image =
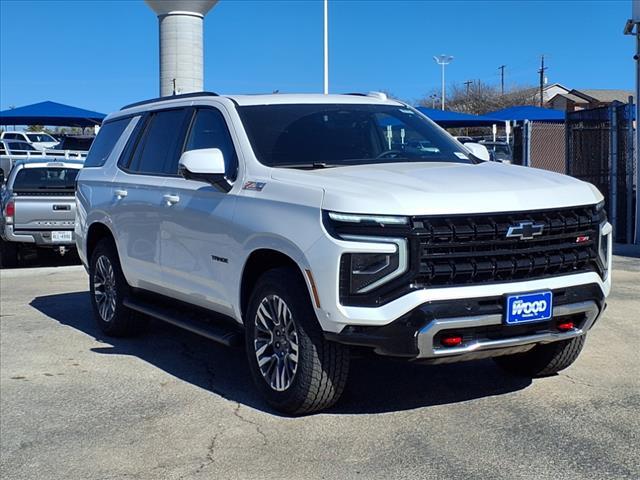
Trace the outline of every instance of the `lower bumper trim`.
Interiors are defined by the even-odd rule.
[[[6,227],[4,233],[7,241],[21,243],[29,243],[39,247],[57,247],[64,246],[68,248],[71,247],[75,247],[75,232],[71,230],[72,240],[68,242],[53,242],[51,238],[52,232],[54,230],[27,230],[15,232],[12,227]],[[59,229],[62,231],[68,231],[68,229]]]
[[[585,334],[591,327],[601,313],[599,306],[595,301],[585,301],[571,304],[556,306],[554,310],[554,320],[567,316],[584,314],[584,319],[580,325],[566,332],[552,331],[545,331],[528,335],[522,335],[498,339],[480,338],[475,338],[456,347],[442,347],[436,346],[436,335],[445,330],[462,330],[479,327],[498,326],[502,325],[502,316],[494,314],[440,319],[434,319],[416,333],[417,342],[419,353],[415,360],[446,358],[444,357],[455,357],[455,361],[485,357],[495,355],[473,355],[479,352],[487,352],[502,349],[510,349],[514,351],[524,351],[539,343],[547,343],[570,339]]]

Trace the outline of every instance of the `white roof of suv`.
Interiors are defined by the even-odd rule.
[[[331,94],[327,95],[321,94],[277,94],[255,95],[227,95],[226,97],[232,99],[240,106],[261,105],[290,104],[385,104],[398,106],[403,104],[400,102],[386,98],[385,94],[372,94],[367,95],[365,94]]]
[[[168,103],[188,100],[193,101],[216,98],[223,99],[228,99],[240,106],[289,104],[369,104],[403,106],[404,104],[396,100],[388,99],[384,93],[374,92],[367,94],[356,93],[352,94],[268,94],[246,95],[219,95],[208,92],[196,92],[187,94],[163,97],[135,103],[123,107],[120,111],[110,114],[105,121],[113,119],[127,114],[143,112],[154,107]]]

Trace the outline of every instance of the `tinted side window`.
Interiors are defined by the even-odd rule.
[[[178,157],[181,151],[187,112],[184,108],[154,113],[150,119],[141,139],[134,153],[130,169],[138,173],[173,175],[177,173]]]
[[[186,145],[185,150],[192,150],[210,148],[217,148],[222,151],[225,161],[225,169],[227,177],[231,180],[235,180],[237,172],[237,167],[238,163],[237,156],[232,139],[223,116],[218,110],[211,108],[197,110],[197,112]]]
[[[104,165],[112,150],[130,121],[130,117],[104,124],[101,128],[95,140],[90,149],[83,167],[100,167]]]

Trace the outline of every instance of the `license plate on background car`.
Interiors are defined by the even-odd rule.
[[[539,292],[507,296],[506,302],[505,323],[511,325],[548,320],[552,318],[553,302],[552,292],[548,291]]]
[[[72,232],[70,231],[53,231],[51,234],[51,240],[53,243],[68,242],[72,242]]]

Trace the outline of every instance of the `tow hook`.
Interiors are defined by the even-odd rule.
[[[58,253],[61,255],[59,256],[64,256],[67,252],[68,250],[66,246],[59,246],[58,249]]]

